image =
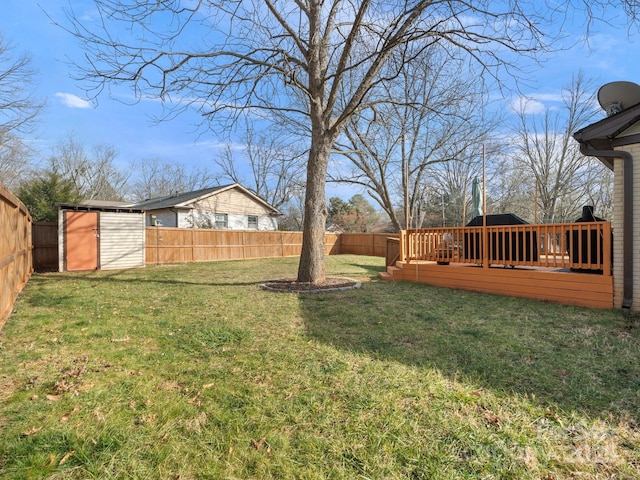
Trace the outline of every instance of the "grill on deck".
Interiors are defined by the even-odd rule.
[[[491,258],[495,260],[507,262],[537,261],[538,257],[536,232],[498,232],[492,231],[489,236],[489,242]],[[481,235],[478,231],[474,233],[465,233],[465,258],[482,261]],[[498,214],[486,215],[486,226],[521,225],[529,223],[512,213]],[[483,216],[475,216],[466,226],[483,227]]]

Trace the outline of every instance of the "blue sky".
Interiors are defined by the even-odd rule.
[[[27,52],[32,56],[33,66],[38,72],[37,95],[46,100],[47,106],[31,140],[43,159],[49,155],[53,146],[73,133],[88,149],[97,144],[113,146],[118,152],[118,161],[124,166],[135,160],[158,157],[168,162],[213,169],[212,158],[220,153],[221,146],[212,135],[195,135],[193,128],[196,116],[183,115],[172,121],[156,125],[150,122],[149,117],[160,112],[160,102],[146,100],[134,105],[126,105],[103,95],[96,106],[84,100],[84,91],[70,77],[70,68],[66,63],[66,55],[78,59],[78,45],[71,36],[52,23],[43,10],[56,19],[64,19],[62,8],[69,5],[69,0],[4,0],[0,20],[0,32],[14,44],[17,52]],[[549,57],[541,67],[535,67],[529,76],[529,84],[524,91],[532,100],[529,104],[532,114],[557,103],[561,88],[569,84],[571,77],[581,69],[599,85],[620,79],[640,83],[640,35],[632,30],[633,35],[628,35],[626,21],[621,11],[610,25],[595,24],[592,28],[588,47],[578,40],[581,34],[570,35],[565,44],[577,43],[573,47]],[[85,0],[73,0],[73,7],[79,15],[91,11],[93,1]],[[510,103],[518,99],[515,95],[499,100],[499,107],[508,111]],[[562,32],[571,34],[571,28],[565,24]],[[343,198],[359,192],[350,190]]]
[[[159,102],[149,100],[133,105],[126,105],[105,95],[99,97],[97,106],[85,100],[85,92],[70,76],[72,72],[68,64],[67,56],[76,59],[80,52],[74,38],[52,23],[44,11],[57,20],[65,19],[61,8],[68,6],[68,0],[48,0],[38,2],[34,0],[4,0],[0,24],[0,33],[15,46],[15,52],[26,52],[32,57],[32,65],[38,73],[36,94],[46,101],[46,107],[33,136],[33,144],[40,151],[43,158],[47,157],[54,146],[72,133],[89,149],[98,144],[113,146],[118,152],[118,161],[125,165],[131,161],[147,158],[158,157],[171,162],[212,167],[210,160],[221,148],[214,138],[197,137],[193,132],[195,118],[183,117],[169,123],[156,124],[150,121],[151,116],[161,114],[161,106]],[[83,3],[90,10],[92,1],[80,1],[73,4],[81,13]]]

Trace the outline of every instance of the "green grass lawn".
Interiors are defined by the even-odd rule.
[[[358,256],[328,256],[327,273],[363,280],[361,289],[319,294],[295,294],[264,291],[258,286],[262,280],[295,276],[297,258],[207,263],[110,272],[34,275],[0,335],[0,478],[295,479],[625,479],[640,478],[640,331],[618,311],[600,311],[402,283],[384,282],[376,278],[384,259]]]

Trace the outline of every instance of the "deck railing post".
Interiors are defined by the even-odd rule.
[[[602,232],[603,236],[602,241],[602,261],[603,275],[608,276],[612,276],[612,258],[611,229],[611,225],[608,221],[602,224]]]
[[[488,269],[489,267],[489,259],[488,238],[489,238],[487,229],[486,218],[483,222],[483,226],[482,233],[483,233],[482,248],[483,268]]]

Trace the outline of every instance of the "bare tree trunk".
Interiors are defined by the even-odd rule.
[[[329,136],[313,131],[315,137],[312,142],[307,169],[307,185],[305,199],[303,229],[304,233],[297,280],[301,282],[309,282],[315,284],[322,282],[325,278],[325,231],[327,214],[325,186],[329,155],[333,141]]]

